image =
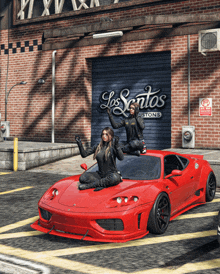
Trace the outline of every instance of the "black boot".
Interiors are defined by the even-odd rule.
[[[83,190],[88,189],[93,187],[89,186],[92,184],[80,184],[78,187],[79,190]]]
[[[122,148],[123,153],[125,153],[129,154],[130,152],[130,148],[129,144],[125,144]]]
[[[95,188],[99,186],[99,181],[98,180],[91,183],[85,184],[80,184],[78,187],[79,190],[84,190],[92,188]]]
[[[133,151],[128,154],[132,155],[140,156],[140,151],[138,150],[134,151]]]
[[[99,191],[105,188],[106,187],[99,186],[95,188],[94,191]]]

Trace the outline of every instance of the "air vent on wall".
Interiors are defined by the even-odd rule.
[[[212,29],[208,30],[205,30],[199,31],[199,52],[205,52],[216,51],[220,50],[220,29]]]

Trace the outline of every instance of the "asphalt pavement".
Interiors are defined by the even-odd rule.
[[[164,234],[160,235],[149,234],[141,239],[118,244],[87,242],[40,233],[32,229],[29,225],[38,219],[38,209],[37,204],[40,198],[51,185],[64,177],[82,172],[80,165],[84,162],[89,166],[95,162],[91,156],[84,158],[78,155],[25,171],[11,172],[0,177],[1,192],[0,231],[0,261],[9,263],[14,262],[17,266],[31,268],[32,272],[37,269],[43,273],[59,274],[86,273],[94,274],[113,273],[161,273],[165,274],[184,273],[212,274],[220,272],[219,247],[217,240],[217,217],[220,201],[220,193],[216,194],[215,200],[210,203],[194,208],[170,222],[168,229]],[[217,155],[209,151],[201,151],[205,158],[217,160]],[[184,150],[182,154],[190,154],[189,150]],[[195,149],[194,154],[200,154]],[[0,273],[2,273],[1,264]]]

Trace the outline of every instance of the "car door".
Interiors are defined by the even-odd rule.
[[[172,155],[165,156],[164,161],[164,177],[167,175],[171,174],[173,170],[179,170],[183,171],[181,176],[176,176],[165,179],[169,193],[171,201],[171,206],[172,214],[179,210],[187,201],[189,199],[190,199],[193,192],[192,188],[193,184],[193,175],[188,172],[186,168],[190,161],[183,157],[180,157],[176,155],[172,154]]]

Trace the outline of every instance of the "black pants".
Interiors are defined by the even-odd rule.
[[[142,151],[144,147],[144,145],[142,141],[138,140],[133,140],[129,142],[124,144],[123,146],[122,144],[122,148],[121,146],[123,152],[126,153],[130,153],[140,150],[138,151]]]
[[[85,172],[80,176],[79,180],[81,184],[90,184],[91,186],[91,188],[102,187],[108,187],[116,185],[120,182],[121,182],[121,176],[120,174],[116,172],[114,173],[110,173],[106,176],[102,178],[98,173],[99,172]]]

